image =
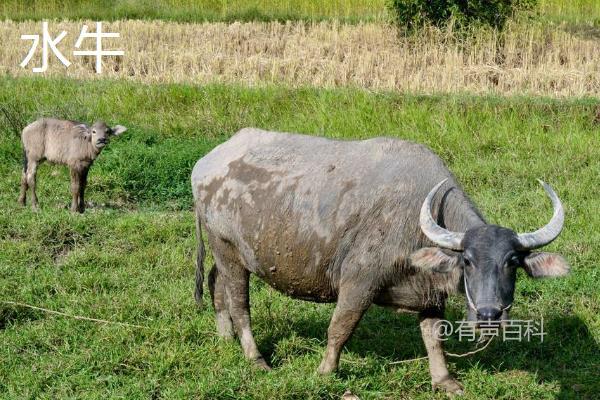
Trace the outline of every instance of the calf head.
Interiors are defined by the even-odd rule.
[[[97,121],[90,127],[83,125],[77,126],[84,130],[84,138],[89,141],[99,150],[100,150],[107,145],[109,141],[111,136],[117,136],[121,134],[127,130],[127,128],[121,125],[117,125],[111,128],[105,122],[101,121]]]
[[[534,278],[563,276],[569,272],[569,265],[559,254],[543,252],[532,252],[532,250],[549,244],[560,234],[564,221],[564,210],[558,197],[550,186],[540,181],[553,203],[554,213],[550,222],[542,228],[532,233],[518,234],[510,229],[494,225],[483,225],[475,227],[464,232],[452,232],[438,225],[431,216],[431,201],[445,180],[434,187],[425,200],[421,209],[420,220],[421,228],[425,235],[439,247],[422,248],[411,255],[411,261],[414,267],[441,273],[448,272],[455,268],[463,268],[464,288],[468,306],[468,315],[470,320],[496,320],[508,318],[508,310],[512,304],[514,294],[517,268],[522,267],[528,275]]]

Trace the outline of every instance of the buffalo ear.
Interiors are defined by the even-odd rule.
[[[114,126],[111,131],[112,135],[117,136],[125,132],[127,129],[126,127],[119,125]]]
[[[410,260],[413,267],[426,271],[442,273],[446,273],[451,271],[459,265],[460,257],[457,253],[448,253],[437,247],[424,247],[411,254]]]
[[[92,135],[90,129],[87,125],[83,124],[79,124],[74,126],[74,129],[78,131],[82,138],[87,141],[91,141]]]
[[[534,278],[551,277],[556,277],[563,276],[569,273],[570,268],[566,260],[561,255],[554,253],[541,252],[537,253],[533,253],[525,257],[523,266],[528,275]]]

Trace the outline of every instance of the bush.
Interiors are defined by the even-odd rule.
[[[388,5],[398,24],[408,30],[413,31],[425,25],[429,24],[443,28],[451,22],[460,29],[475,25],[483,25],[501,29],[509,18],[513,17],[518,12],[531,9],[536,5],[538,0],[390,0]]]

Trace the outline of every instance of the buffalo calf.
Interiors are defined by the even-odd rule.
[[[79,122],[49,118],[42,118],[26,126],[22,133],[22,139],[24,156],[19,203],[25,206],[27,189],[31,189],[31,205],[34,210],[38,210],[38,201],[36,193],[36,174],[39,164],[45,160],[58,164],[66,165],[70,168],[72,201],[71,206],[71,212],[83,212],[85,207],[84,194],[89,169],[102,150],[108,143],[110,137],[122,134],[128,129],[120,125],[111,128],[101,121],[97,122],[90,126]]]

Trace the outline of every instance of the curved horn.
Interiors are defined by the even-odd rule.
[[[464,233],[453,232],[439,226],[434,220],[431,214],[431,204],[433,198],[441,186],[446,182],[448,178],[446,178],[435,186],[428,194],[422,205],[420,213],[420,227],[424,234],[433,242],[440,247],[456,250],[463,250],[462,241],[464,237]]]
[[[561,202],[557,195],[551,187],[551,186],[538,179],[538,180],[542,185],[550,198],[551,199],[554,211],[552,218],[547,225],[534,232],[519,234],[518,239],[521,250],[532,250],[546,245],[550,243],[558,237],[564,225],[564,210]]]

